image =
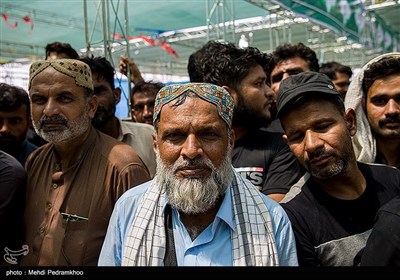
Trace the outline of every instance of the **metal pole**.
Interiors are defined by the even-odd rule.
[[[126,54],[129,58],[130,51],[129,34],[129,21],[128,4],[127,0],[124,1],[125,15],[125,32],[126,50]],[[131,72],[129,67],[127,67],[127,75],[128,79],[127,86],[127,90],[129,98],[127,101],[128,109],[128,115],[131,116],[131,109],[133,97],[132,94],[130,76],[131,76]]]
[[[84,24],[85,40],[86,50],[86,54],[89,58],[91,52],[90,49],[90,45],[88,32],[88,24],[87,7],[87,0],[83,0],[84,16]]]
[[[103,37],[104,53],[104,57],[108,60],[109,60],[108,53],[108,22],[106,8],[107,10],[106,3],[107,0],[102,0],[102,9],[103,27]]]

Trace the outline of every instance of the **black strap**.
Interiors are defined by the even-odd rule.
[[[165,217],[164,222],[165,220],[166,236],[166,251],[164,261],[164,266],[177,266],[175,247],[173,234],[172,217],[172,210],[171,205],[167,204],[164,215]]]

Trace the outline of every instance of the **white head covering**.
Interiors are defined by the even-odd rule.
[[[373,135],[366,115],[364,109],[365,100],[364,99],[364,95],[362,89],[362,83],[365,71],[371,64],[376,62],[385,57],[400,57],[400,52],[394,52],[390,53],[387,53],[376,57],[363,66],[358,73],[354,76],[346,94],[344,102],[346,109],[352,108],[356,111],[357,127],[357,132],[352,138],[354,150],[358,161],[374,163],[377,152],[375,139]]]

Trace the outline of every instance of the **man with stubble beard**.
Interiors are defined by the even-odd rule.
[[[114,86],[114,80],[115,70],[109,61],[104,57],[82,57],[80,60],[86,63],[90,68],[92,72],[94,91],[94,95],[96,95],[99,103],[96,113],[92,121],[93,126],[100,131],[116,139],[133,147],[145,164],[149,171],[151,178],[154,177],[156,166],[156,159],[152,144],[152,134],[154,130],[152,125],[141,123],[136,123],[126,120],[119,119],[115,114],[117,105],[121,99],[121,88]]]
[[[240,174],[251,181],[260,191],[279,202],[285,195],[293,184],[302,176],[303,172],[297,160],[282,139],[282,133],[268,132],[263,129],[271,120],[271,107],[274,101],[274,93],[267,84],[266,67],[269,61],[269,56],[252,47],[241,49],[230,43],[225,44],[215,41],[210,41],[190,56],[188,67],[189,76],[194,79],[222,86],[230,93],[234,101],[234,111],[232,125],[236,135],[232,157],[232,164]]]

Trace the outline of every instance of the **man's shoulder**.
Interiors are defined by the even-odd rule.
[[[391,200],[381,207],[380,211],[382,212],[383,211],[387,213],[393,214],[397,216],[397,218],[400,218],[400,196],[397,196]]]
[[[396,173],[400,174],[400,170],[397,168],[386,164],[378,163],[373,163],[357,161],[358,165],[361,170],[365,170],[375,172],[383,172]]]
[[[137,203],[143,196],[150,186],[152,182],[152,180],[150,180],[134,187],[129,189],[122,194],[117,203],[119,207],[123,207],[123,208],[127,207],[129,209],[131,204],[133,203]]]
[[[99,142],[97,142],[97,150],[101,153],[107,156],[109,160],[122,163],[126,162],[135,161],[141,162],[138,154],[135,149],[131,146],[112,137],[99,131]]]
[[[11,174],[16,173],[25,173],[24,167],[23,167],[17,159],[7,153],[0,150],[0,172],[11,175]]]
[[[267,131],[261,128],[262,129],[255,129],[247,131],[247,133],[240,139],[235,142],[235,146],[237,144],[242,147],[252,147],[256,146],[263,147],[268,147],[286,145],[282,138],[283,133],[277,132],[273,132]]]
[[[358,166],[361,171],[367,179],[377,181],[383,184],[390,183],[400,184],[400,169],[385,164],[373,163],[358,162]]]
[[[131,132],[148,133],[152,134],[154,130],[154,127],[151,125],[143,123],[139,123],[123,119],[121,119],[121,128],[123,132],[128,131],[126,132]]]
[[[298,200],[301,200],[302,196],[306,196],[303,194],[305,193],[304,191],[306,188],[307,183],[311,176],[311,174],[307,172],[296,182],[296,183],[292,185],[288,192],[286,193],[284,197],[280,202],[282,203],[286,203],[292,200],[296,197],[299,196],[300,199]]]

